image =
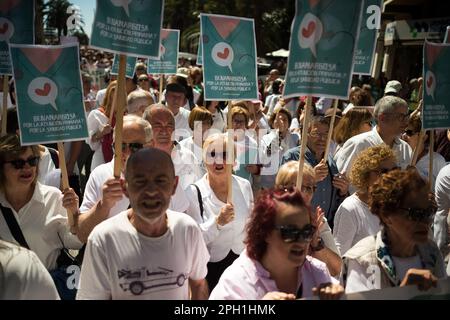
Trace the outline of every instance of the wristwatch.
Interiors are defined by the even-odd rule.
[[[314,253],[315,252],[319,251],[325,248],[325,245],[323,240],[320,236],[318,242],[316,246],[312,246],[311,244],[311,249]]]

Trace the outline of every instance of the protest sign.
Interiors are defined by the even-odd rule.
[[[137,58],[135,57],[128,56],[126,60],[126,77],[131,79],[134,77],[135,69],[136,61],[137,63]],[[115,54],[114,56],[113,63],[110,74],[113,75],[118,75],[119,71],[119,55]]]
[[[8,45],[9,43],[24,44],[34,44],[34,1],[30,0],[17,0],[15,1],[0,1],[0,75],[3,74],[11,75],[12,71],[11,62]]]
[[[97,49],[111,51],[115,53],[124,54],[139,57],[138,56],[159,58],[160,31],[162,26],[164,0],[158,0],[134,1],[128,0],[97,0],[96,12],[91,35],[91,46]]]
[[[78,44],[53,46],[40,46],[11,44],[10,48],[14,77],[16,85],[16,95],[18,110],[18,116],[21,140],[21,145],[29,145],[65,141],[80,140],[88,138],[87,124],[83,101],[83,93],[79,63],[79,49]]]
[[[203,69],[205,89],[205,100],[230,100],[234,99],[247,100],[258,99],[257,90],[256,47],[254,25],[253,19],[219,15],[201,14],[201,35],[204,55],[203,56]]]
[[[381,10],[382,0],[364,0],[363,7],[362,5],[363,13],[357,45],[357,48],[355,54],[354,67],[353,74],[371,75],[376,46],[377,30],[380,30]]]
[[[179,39],[180,30],[161,29],[161,36],[160,55],[160,59],[149,59],[147,69],[149,74],[176,74],[178,65]]]
[[[283,96],[287,98],[308,95],[335,98],[348,99],[348,94],[351,82],[354,56],[361,17],[361,9],[362,1],[358,0],[339,1],[319,0],[296,0],[296,14],[293,21],[286,79]]]
[[[441,129],[450,128],[450,44],[433,43],[426,41],[424,45],[424,54],[423,73],[424,77],[423,84],[423,103],[422,126],[422,130],[435,129]]]

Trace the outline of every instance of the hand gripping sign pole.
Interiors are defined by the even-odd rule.
[[[326,163],[328,160],[328,156],[331,142],[333,134],[337,108],[339,100],[335,98],[333,106],[333,111],[331,120],[329,128],[328,136],[327,138],[326,147],[323,158],[324,158]]]
[[[63,191],[67,190],[70,186],[69,185],[68,176],[65,157],[65,153],[64,146],[63,142],[58,142],[57,144],[59,156],[59,166],[61,171],[61,175],[62,189]],[[67,210],[68,222],[70,229],[70,231],[74,234],[76,233],[77,225],[77,223],[75,223],[75,219],[71,211]]]
[[[3,101],[2,107],[1,128],[1,133],[0,137],[6,135],[7,123],[7,100],[9,91],[8,88],[8,76],[4,74],[3,81]]]
[[[122,136],[123,118],[123,114],[126,102],[125,95],[126,90],[125,85],[126,59],[126,55],[121,54],[119,62],[119,70],[115,95],[115,103],[116,121],[114,130],[115,134],[114,153],[114,177],[120,178],[122,167]]]
[[[306,101],[305,110],[304,108],[305,115],[303,121],[303,126],[301,136],[301,145],[299,159],[299,169],[297,177],[297,181],[296,186],[298,190],[301,190],[302,182],[303,178],[303,174],[304,160],[305,162],[304,155],[306,150],[307,144],[308,130],[310,119],[310,113],[312,102],[312,97],[308,96]]]

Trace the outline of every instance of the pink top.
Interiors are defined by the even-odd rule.
[[[270,278],[269,272],[258,262],[248,257],[245,249],[236,260],[223,273],[217,285],[211,293],[209,299],[214,300],[255,300],[262,299],[266,293],[279,290],[274,280]],[[312,297],[312,289],[323,283],[331,282],[332,283],[338,283],[338,281],[332,277],[324,263],[308,255],[304,264],[298,271],[298,289],[303,283],[302,294],[301,298]]]

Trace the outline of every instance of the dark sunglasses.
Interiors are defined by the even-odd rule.
[[[39,157],[31,157],[26,160],[20,159],[18,159],[4,162],[6,163],[10,163],[15,169],[23,169],[27,163],[32,167],[36,167],[38,165],[39,161]]]
[[[128,148],[132,153],[134,153],[143,148],[143,144],[139,143],[122,143],[122,151],[124,151]]]
[[[302,185],[301,190],[301,192],[305,193],[314,194],[316,192],[317,188],[316,186],[306,186]]]
[[[404,131],[404,133],[408,136],[410,137],[414,135],[415,134],[417,133],[412,130],[408,130],[410,129]]]
[[[297,228],[293,226],[286,225],[276,226],[275,229],[280,231],[280,234],[283,241],[287,243],[291,243],[299,241],[303,242],[307,242],[311,241],[313,237],[316,230],[316,227],[311,224],[307,225],[301,229]]]
[[[138,80],[139,82],[144,81],[149,81],[149,79],[147,78],[142,78]]]
[[[426,208],[401,208],[399,209],[404,211],[403,215],[409,220],[417,222],[429,222],[435,214],[436,212],[436,208],[434,207],[430,207]]]
[[[227,155],[227,153],[225,151],[221,153],[220,152],[212,151],[207,155],[211,158],[217,158],[215,157],[220,156],[223,158],[221,159],[226,159]]]

